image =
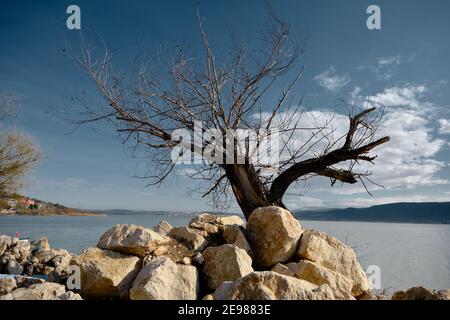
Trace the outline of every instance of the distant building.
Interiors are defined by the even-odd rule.
[[[16,214],[16,211],[12,208],[10,209],[4,209],[0,210],[0,215],[5,215]]]
[[[8,206],[14,208],[17,206],[17,200],[13,199],[8,199],[7,202]]]
[[[35,204],[35,200],[28,198],[23,198],[21,199],[17,202],[26,206],[34,205]]]

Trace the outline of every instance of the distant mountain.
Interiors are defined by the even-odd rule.
[[[397,203],[378,205],[366,208],[356,208],[332,209],[321,211],[304,211],[298,210],[293,212],[299,219],[310,220],[354,221],[387,222],[427,223],[435,223],[450,224],[450,202],[426,202],[422,203]]]

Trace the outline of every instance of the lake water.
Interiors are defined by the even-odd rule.
[[[355,251],[364,269],[371,265],[379,265],[381,272],[381,287],[390,293],[394,290],[407,288],[418,285],[436,289],[450,288],[450,225],[414,224],[392,223],[316,221],[302,221],[303,227],[308,229],[313,228],[330,234],[351,246]],[[182,226],[187,224],[191,217],[183,214],[178,215],[163,213],[135,213],[133,214],[110,214],[106,216],[92,217],[80,217],[58,216],[43,217],[31,216],[0,216],[0,234],[14,235],[16,231],[20,232],[22,237],[29,237],[33,239],[43,236],[48,238],[52,247],[66,249],[74,253],[78,253],[87,247],[95,246],[100,236],[111,226],[118,223],[134,224],[151,227],[163,219],[175,226]]]

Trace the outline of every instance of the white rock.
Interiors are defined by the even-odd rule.
[[[302,232],[302,228],[298,220],[294,218],[290,212],[282,208],[273,206],[258,208],[251,213],[247,225],[247,229],[251,246],[252,246],[257,264],[263,267],[270,267],[279,262],[284,262],[291,258],[295,253]]]
[[[8,247],[11,246],[11,238],[9,236],[5,235],[0,235],[0,256],[2,256],[5,252]]]
[[[31,242],[31,249],[34,253],[34,251],[46,250],[50,250],[51,248],[49,244],[48,239],[45,237],[41,237]]]
[[[56,300],[83,300],[81,296],[78,294],[71,291],[69,291],[53,299]]]
[[[226,283],[215,292],[216,299],[223,298],[227,300],[333,300],[334,298],[332,291],[327,285],[318,286],[304,280],[282,275],[278,273],[269,271],[263,271],[261,272],[253,272],[244,277],[237,280],[231,285]]]
[[[0,296],[0,300],[51,300],[65,293],[65,286],[57,283],[45,282],[46,283],[36,284],[31,286],[27,288],[20,288],[13,291],[3,296]]]
[[[166,236],[167,236],[172,228],[173,228],[171,224],[164,220],[161,220],[153,229],[153,230],[161,235]]]
[[[170,239],[150,229],[135,225],[121,224],[117,224],[104,233],[101,237],[97,245],[100,248],[119,252],[127,254],[131,254],[143,257],[150,253],[162,245],[168,243]]]
[[[130,299],[135,300],[195,300],[198,298],[199,286],[198,270],[193,266],[176,264],[168,257],[161,256],[153,259],[141,270],[136,278],[130,291]]]
[[[295,264],[292,269],[295,277],[305,280],[314,284],[319,285],[327,284],[331,289],[336,299],[351,300],[355,300],[351,293],[353,286],[353,282],[348,278],[334,271],[313,262],[305,260],[301,260],[299,263]]]
[[[186,227],[177,227],[170,230],[169,236],[186,245],[189,249],[197,251],[202,251],[208,244],[205,238],[200,235],[190,228]]]
[[[241,226],[245,226],[244,220],[240,217],[236,215],[215,215],[207,213],[202,213],[193,218],[189,223],[189,226],[195,228],[200,229],[205,231],[209,234],[216,233],[219,231],[223,231],[226,226],[235,225]]]
[[[233,225],[229,226],[226,226],[223,233],[223,236],[227,244],[233,244],[242,249],[246,251],[249,256],[253,259],[254,259],[254,255],[253,251],[242,230],[238,225]]]
[[[158,248],[152,252],[152,255],[155,256],[159,256],[165,254],[168,250],[169,249],[165,246],[162,246]]]
[[[140,261],[138,257],[130,255],[126,255],[116,252],[108,250],[104,250],[97,248],[89,248],[84,251],[78,256],[74,257],[71,262],[71,265],[75,265],[80,267],[81,279],[81,293],[83,297],[94,298],[128,298],[128,292],[132,283],[140,269]]]
[[[280,263],[277,263],[271,270],[271,271],[279,273],[283,275],[295,277],[295,273],[292,269],[285,265]]]
[[[203,272],[206,276],[208,287],[211,289],[216,289],[223,281],[233,281],[246,275],[253,271],[252,264],[252,260],[245,250],[241,249],[234,245],[226,244],[215,247],[209,247],[203,251],[202,255],[205,259],[205,263],[203,267]]]
[[[371,285],[366,275],[357,260],[356,255],[351,247],[345,245],[335,238],[325,233],[314,230],[305,230],[301,239],[297,254],[299,258],[311,261],[330,269],[348,278],[353,282],[352,295],[357,296],[371,289]]]
[[[3,295],[8,293],[17,287],[17,284],[14,278],[10,277],[12,278],[1,278],[0,281],[0,295]]]

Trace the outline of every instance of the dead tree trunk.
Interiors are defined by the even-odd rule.
[[[275,205],[285,207],[281,200],[275,201],[269,201],[269,190],[263,185],[254,168],[253,165],[235,164],[233,165],[229,165],[225,167],[227,178],[231,185],[234,195],[247,221],[250,215],[256,208],[261,207]]]

